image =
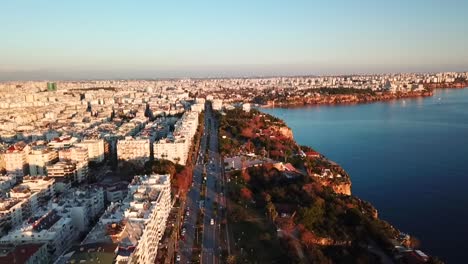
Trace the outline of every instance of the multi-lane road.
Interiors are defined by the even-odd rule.
[[[220,259],[223,247],[226,245],[221,242],[226,238],[222,232],[221,224],[225,219],[224,212],[226,207],[225,204],[224,190],[225,180],[223,172],[223,162],[218,150],[218,123],[210,108],[207,108],[207,114],[210,130],[209,136],[207,174],[207,180],[206,184],[207,188],[205,200],[205,206],[204,227],[203,240],[202,263],[207,264],[221,263]]]
[[[204,163],[203,159],[207,146],[207,138],[208,134],[206,130],[201,139],[199,151],[193,173],[193,183],[187,195],[185,206],[186,209],[184,213],[185,215],[183,226],[184,233],[180,235],[179,248],[178,254],[176,258],[176,262],[185,263],[190,263],[192,259],[194,244],[197,237],[197,219],[200,212],[199,209],[200,193],[202,184],[204,168]],[[208,125],[208,118],[205,116],[204,125],[205,129]]]
[[[199,204],[204,172],[206,172],[206,190],[203,211],[204,211],[203,224],[201,263],[205,264],[217,263],[221,263],[220,258],[223,248],[227,246],[224,242],[228,236],[227,229],[223,229],[221,224],[225,219],[224,212],[226,207],[226,203],[224,193],[225,178],[223,173],[222,160],[218,152],[218,126],[217,121],[210,106],[208,104],[205,110],[204,131],[193,176],[193,185],[187,196],[186,205],[187,210],[183,227],[185,230],[181,236],[178,255],[175,262],[186,263],[191,263],[193,252],[194,242],[197,237],[196,230],[197,219],[200,212]],[[204,159],[206,153],[208,157],[206,163]]]

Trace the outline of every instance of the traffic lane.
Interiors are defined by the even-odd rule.
[[[186,212],[184,212],[185,216],[184,221],[184,227],[186,231],[184,235],[185,242],[183,238],[179,243],[182,255],[179,253],[181,257],[181,262],[186,263],[190,262],[192,255],[193,242],[196,237],[196,223],[198,211],[198,202],[200,197],[200,193],[201,177],[202,170],[199,165],[195,167],[194,174],[194,187],[191,188],[188,195],[187,208],[189,208],[189,216],[186,215]],[[201,146],[205,153],[206,151],[206,146]]]
[[[214,184],[214,178],[211,171],[209,171],[207,179],[207,185],[206,198],[205,203],[206,203],[204,223],[204,232],[203,253],[203,259],[205,259],[206,263],[212,263],[211,259],[207,254],[214,251],[215,245],[215,240],[216,240],[215,236],[214,225],[211,225],[211,219],[213,219],[213,214]]]

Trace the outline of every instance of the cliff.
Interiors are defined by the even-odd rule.
[[[285,137],[285,138],[293,140],[293,133],[291,129],[289,127],[285,126],[280,127],[276,126],[272,127],[273,128],[271,129],[276,131]]]
[[[228,217],[233,219],[234,223],[243,221],[242,226],[253,219],[262,219],[264,224],[272,221],[275,225],[271,231],[288,233],[296,239],[281,238],[285,250],[289,249],[289,241],[296,241],[295,250],[287,253],[294,257],[303,256],[312,263],[342,263],[345,258],[352,260],[359,256],[370,261],[364,263],[378,263],[370,247],[377,248],[391,256],[398,257],[394,250],[395,244],[404,245],[405,241],[400,241],[401,233],[386,221],[379,219],[377,210],[369,203],[352,195],[350,177],[342,167],[309,147],[299,146],[294,140],[292,131],[281,120],[255,110],[248,112],[234,109],[226,111],[220,121],[220,138],[224,135],[230,136],[230,141],[220,141],[221,146],[226,145],[221,149],[229,149],[233,155],[239,155],[240,146],[249,145],[250,152],[267,154],[272,161],[289,161],[289,170],[296,173],[285,175],[270,162],[266,162],[261,165],[249,167],[246,173],[239,171],[230,172],[231,186],[227,194],[236,206],[236,210],[228,209]],[[241,133],[239,127],[250,127],[254,125],[260,128],[264,133]],[[253,245],[243,245],[244,249]],[[280,222],[286,223],[281,227]],[[232,128],[234,123],[238,127]]]
[[[307,105],[328,105],[349,104],[372,103],[370,102],[387,101],[408,98],[425,97],[434,95],[432,90],[425,90],[423,91],[399,92],[395,93],[387,92],[375,92],[364,94],[314,94],[306,96],[293,96],[279,100],[265,100],[266,104],[262,107],[299,107]]]
[[[333,189],[335,193],[343,194],[347,195],[351,195],[351,184],[350,182],[348,183],[344,183],[334,184],[332,185],[332,189]]]

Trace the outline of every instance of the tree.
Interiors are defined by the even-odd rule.
[[[314,228],[317,224],[322,222],[324,214],[324,209],[320,204],[320,203],[316,201],[310,207],[304,208],[300,211],[300,217],[301,223],[305,225],[309,230],[313,230]]]

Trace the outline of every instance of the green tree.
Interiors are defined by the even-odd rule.
[[[313,230],[317,225],[318,224],[322,222],[324,214],[324,209],[318,202],[314,202],[310,207],[303,208],[300,212],[300,222],[310,230]]]

